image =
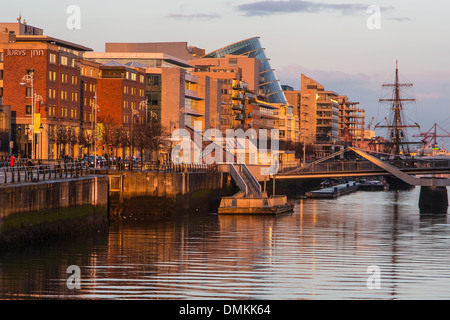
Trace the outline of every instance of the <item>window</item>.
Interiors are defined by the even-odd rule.
[[[50,53],[49,56],[49,62],[53,64],[56,64],[56,54],[52,53]]]
[[[147,78],[147,85],[152,86],[160,86],[160,82],[161,76],[159,75],[148,75]]]
[[[3,70],[0,70],[0,80],[3,80]]]
[[[61,56],[61,60],[60,58],[61,62],[60,61],[61,65],[63,65],[67,66],[68,64],[68,58],[64,56]]]
[[[159,104],[159,94],[157,93],[152,93],[151,98],[151,105],[154,106],[158,106]]]
[[[26,90],[26,96],[27,98],[31,98],[32,96],[32,89],[31,87],[27,87]]]
[[[3,87],[0,87],[0,98],[4,97],[3,96]]]
[[[30,105],[26,105],[25,107],[25,111],[26,115],[31,115],[32,113],[32,106]]]
[[[0,53],[0,62],[3,62],[4,60],[4,54],[2,50]]]

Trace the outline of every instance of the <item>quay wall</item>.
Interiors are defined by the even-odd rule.
[[[108,178],[104,176],[87,176],[77,178],[29,183],[6,184],[0,186],[0,249],[7,247],[29,243],[92,230],[98,230],[107,226],[108,222],[109,187]]]
[[[122,176],[122,193],[125,198],[140,196],[150,196],[171,198],[192,193],[201,190],[217,190],[222,189],[224,182],[224,174],[217,172],[192,172],[188,173],[146,172],[140,172],[125,172]]]
[[[230,195],[236,191],[233,186],[228,173],[218,172],[159,172],[137,171],[111,171],[103,173],[108,175],[110,185],[111,213],[111,217],[114,217],[132,214],[144,216],[162,214],[195,212],[201,210],[217,210],[221,197]]]

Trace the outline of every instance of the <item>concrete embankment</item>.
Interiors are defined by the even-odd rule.
[[[78,234],[85,231],[97,230],[108,226],[108,191],[109,187],[107,177],[86,176],[78,178],[30,183],[9,184],[0,186],[0,248],[30,243],[72,234]]]
[[[107,174],[110,182],[110,194],[111,218],[115,217],[144,216],[162,214],[182,213],[213,210],[217,210],[222,196],[229,196],[235,191],[227,173],[219,172],[177,172],[119,171],[100,172],[102,174]]]

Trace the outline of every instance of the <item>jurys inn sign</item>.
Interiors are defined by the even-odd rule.
[[[28,54],[29,53],[32,59],[35,56],[43,56],[45,55],[45,51],[41,49],[42,50],[32,49],[27,49],[29,50],[23,49],[7,49],[5,53],[6,53],[5,56],[27,56]]]

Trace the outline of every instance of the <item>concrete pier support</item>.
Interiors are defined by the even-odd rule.
[[[446,187],[434,187],[422,186],[421,188],[419,202],[419,208],[421,213],[447,213],[449,204],[448,201],[448,195]]]

